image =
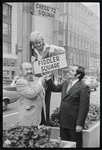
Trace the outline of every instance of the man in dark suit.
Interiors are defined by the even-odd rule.
[[[60,113],[60,136],[62,140],[74,141],[76,142],[76,146],[77,148],[81,148],[82,146],[82,131],[89,108],[90,92],[89,86],[85,84],[82,80],[85,75],[85,69],[81,66],[74,65],[76,66],[72,66],[69,70],[69,73],[67,74],[68,80],[66,80],[61,84],[56,86],[51,79],[47,78],[49,79],[46,78],[46,82],[49,88],[52,92],[61,92],[61,96]],[[70,82],[71,80],[72,82],[72,86],[69,90]]]

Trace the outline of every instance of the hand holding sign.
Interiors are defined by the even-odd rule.
[[[47,73],[47,74],[43,76],[45,80],[46,81],[47,81],[52,78],[52,73]]]
[[[50,54],[50,58],[52,56],[61,55],[59,54],[64,54],[65,53],[65,49],[63,47],[59,47],[51,44],[50,47],[50,52],[49,50]]]
[[[31,58],[31,62],[35,62],[36,58],[37,57],[32,56]]]

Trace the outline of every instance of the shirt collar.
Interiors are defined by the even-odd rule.
[[[74,81],[73,79],[72,86],[78,81],[79,81],[79,79],[75,79]]]

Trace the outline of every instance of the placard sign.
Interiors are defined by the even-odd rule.
[[[38,3],[34,3],[34,15],[37,15],[41,17],[45,17],[49,19],[59,20],[59,9],[57,8],[52,7]]]
[[[55,70],[60,69],[66,67],[67,67],[66,57],[65,53],[63,54],[57,55],[55,56],[40,60],[41,61],[35,61],[33,67],[34,65],[34,70],[35,74],[43,73]]]

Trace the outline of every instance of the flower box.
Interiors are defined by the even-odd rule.
[[[76,148],[76,142],[68,141],[61,140],[61,142],[65,144],[66,145],[62,148]],[[53,142],[56,142],[58,140],[56,139],[49,139]]]
[[[83,130],[83,147],[99,147],[100,143],[100,121],[98,122],[92,126],[92,127],[87,130]]]
[[[30,127],[26,126],[27,127],[16,125],[18,124],[16,124],[12,126],[7,129],[3,130],[3,147],[8,148],[75,148],[76,146],[76,142],[66,141],[62,140],[59,138],[55,139],[51,139],[50,134],[51,136],[51,131],[50,127],[42,126],[28,126]]]
[[[100,121],[99,121],[96,123],[91,127],[87,130],[83,130],[82,132],[83,138],[83,147],[99,147],[100,142],[99,144],[100,132]],[[58,139],[59,136],[60,138],[60,131],[59,127],[50,127],[51,129],[51,139]]]

